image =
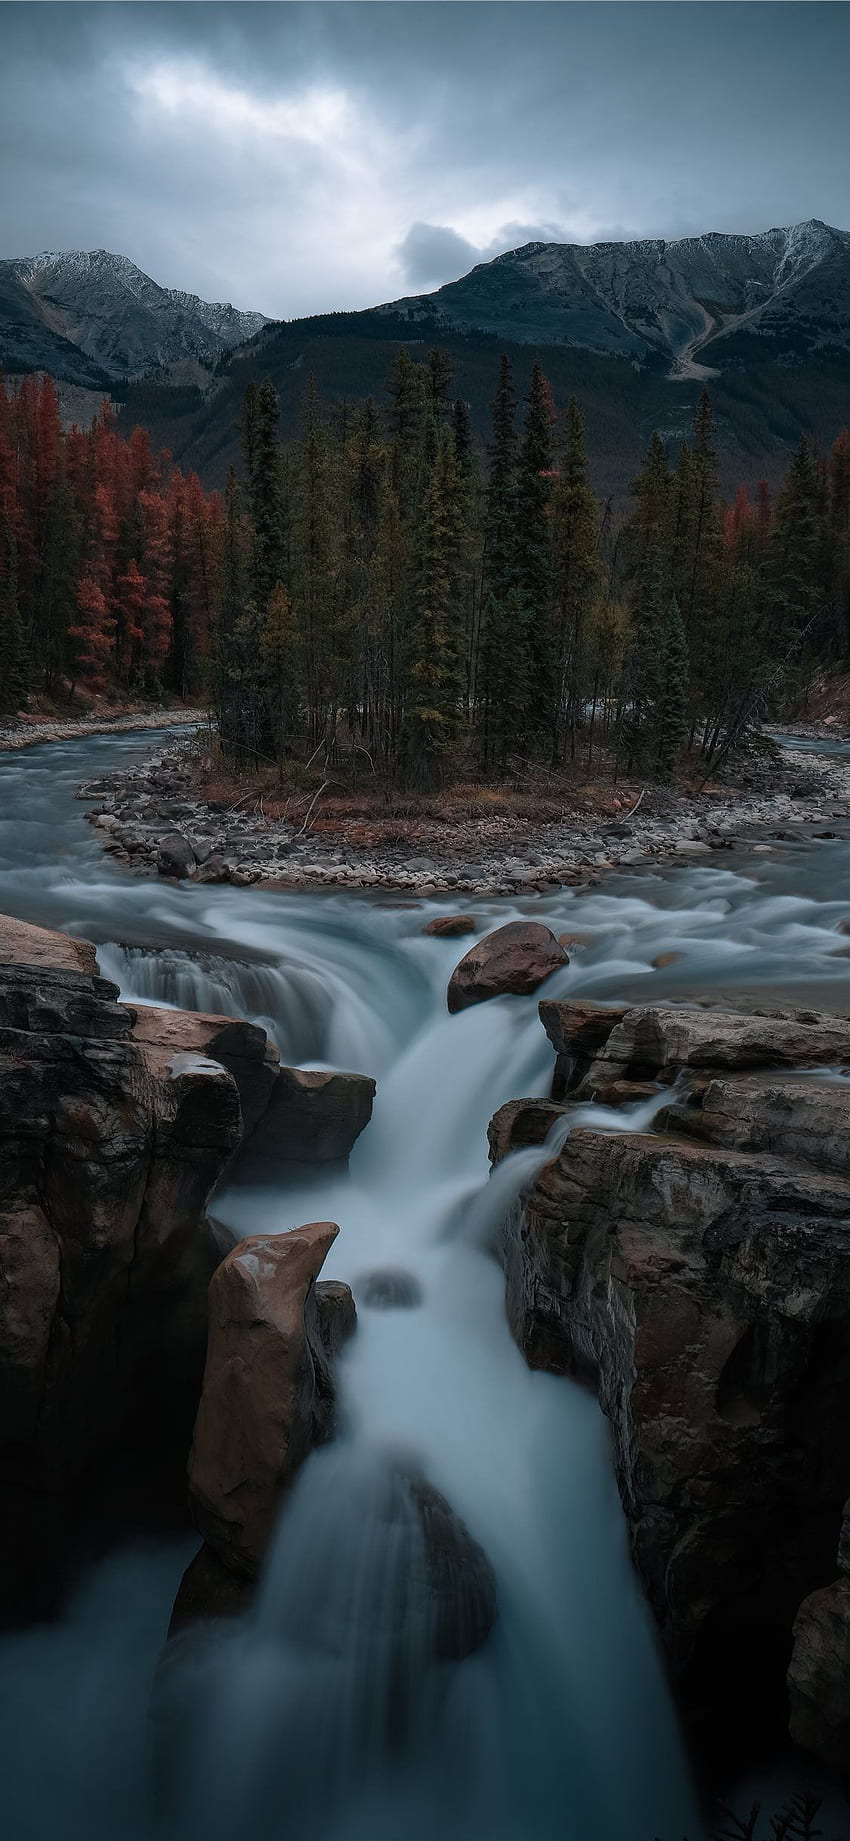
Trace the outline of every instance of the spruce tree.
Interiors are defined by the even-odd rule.
[[[513,650],[514,669],[521,668],[527,691],[526,708],[520,720],[519,740],[552,735],[558,694],[556,649],[553,616],[554,563],[550,510],[554,475],[553,427],[555,417],[550,388],[540,365],[534,363],[526,405],[524,432],[518,456],[515,502],[516,527],[513,548],[517,602],[520,612],[520,624]]]
[[[28,662],[18,599],[16,546],[9,518],[5,513],[0,513],[0,709],[5,713],[15,713],[26,704],[28,692]]]
[[[269,734],[273,756],[277,760],[281,774],[285,756],[292,751],[299,711],[298,678],[298,637],[290,598],[282,584],[278,582],[272,592],[259,634],[260,686],[265,712],[264,728]]]
[[[459,468],[452,431],[447,426],[440,435],[424,504],[413,624],[408,647],[404,727],[399,744],[404,782],[413,789],[432,790],[441,785],[446,757],[457,738],[462,714],[464,588],[467,565],[467,538]]]
[[[599,507],[588,481],[584,423],[575,398],[569,403],[567,442],[553,501],[555,557],[556,626],[558,690],[553,733],[553,759],[562,762],[567,752],[573,757],[586,689],[586,640],[589,615],[600,580],[599,536]]]
[[[266,607],[276,584],[289,577],[288,522],[279,434],[279,406],[276,392],[270,379],[266,379],[257,390],[249,386],[243,411],[243,442],[247,467],[253,526],[252,592],[256,607]]]
[[[648,709],[648,740],[654,745],[654,765],[657,776],[665,781],[672,777],[680,750],[688,731],[687,687],[688,683],[688,646],[683,620],[675,598],[670,598],[650,637],[653,657],[653,692]]]

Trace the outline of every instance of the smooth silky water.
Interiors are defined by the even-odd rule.
[[[503,1100],[547,1092],[553,1060],[532,999],[504,999],[448,1017],[444,986],[464,943],[422,937],[425,920],[460,904],[161,884],[114,868],[72,797],[78,781],[137,757],[157,738],[151,734],[56,744],[0,758],[0,910],[95,939],[102,969],[128,998],[253,1016],[271,1031],[284,1059],[374,1074],[379,1084],[374,1119],[355,1149],[349,1177],[230,1181],[216,1197],[215,1212],[237,1232],[279,1232],[307,1219],[335,1218],[342,1229],[324,1271],[359,1288],[377,1269],[403,1269],[422,1295],[416,1308],[378,1310],[359,1297],[358,1330],[338,1366],[338,1439],[308,1460],[284,1509],[266,1577],[251,1615],[197,1652],[188,1704],[150,1723],[151,1685],[177,1583],[193,1547],[184,1541],[118,1552],[83,1581],[61,1624],[14,1635],[0,1643],[0,1777],[13,1841],[453,1841],[694,1841],[700,1829],[650,1623],[630,1566],[605,1424],[592,1398],[569,1382],[530,1371],[509,1335],[495,1244],[501,1219],[565,1130],[560,1123],[546,1149],[516,1154],[487,1179],[486,1123]],[[840,841],[778,845],[774,853],[613,877],[591,890],[520,901],[463,902],[489,927],[521,913],[589,939],[548,991],[635,1000],[741,992],[850,1009],[850,959],[840,923],[850,916],[850,849]],[[433,1662],[411,1581],[417,1534],[392,1508],[398,1474],[413,1468],[441,1490],[488,1554],[498,1582],[498,1622],[485,1646],[461,1663]],[[624,1113],[584,1108],[600,1130],[651,1127],[653,1102]],[[152,1733],[170,1745],[167,1798],[151,1799]],[[661,971],[651,964],[660,953],[679,955]],[[391,1600],[396,1634],[384,1640]]]

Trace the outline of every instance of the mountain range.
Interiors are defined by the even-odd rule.
[[[44,369],[63,381],[95,388],[190,359],[211,366],[222,353],[250,338],[266,324],[266,316],[257,312],[241,312],[229,304],[209,303],[192,294],[160,286],[126,257],[99,250],[89,252],[46,252],[33,257],[0,261],[0,360],[7,371]]]
[[[510,353],[521,391],[536,357],[543,363],[560,405],[574,393],[585,410],[594,483],[617,496],[624,491],[648,434],[657,426],[672,447],[687,435],[697,395],[709,383],[730,478],[777,477],[802,431],[825,443],[850,416],[850,233],[813,221],[759,233],[583,246],[534,242],[500,256],[430,294],[412,296],[368,310],[277,322],[157,285],[125,258],[100,251],[0,262],[0,363],[9,371],[44,368],[66,382],[111,391],[126,421],[145,420],[155,438],[212,483],[220,483],[238,451],[238,403],[247,381],[270,374],[279,390],[286,432],[293,430],[306,377],[313,372],[322,395],[332,400],[382,397],[391,359],[401,343],[415,356],[439,342],[455,362],[454,390],[469,402],[478,432],[485,436],[498,352]]]

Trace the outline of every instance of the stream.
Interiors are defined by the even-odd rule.
[[[173,1734],[175,1790],[164,1808],[149,1796],[150,1691],[176,1587],[195,1545],[179,1539],[120,1548],[82,1579],[63,1619],[0,1640],[0,1772],[10,1841],[465,1841],[698,1841],[700,1826],[652,1628],[632,1571],[604,1421],[593,1399],[569,1382],[529,1370],[509,1334],[494,1234],[512,1199],[550,1151],[519,1153],[488,1180],[486,1123],[506,1099],[548,1092],[553,1058],[532,998],[497,1000],[448,1017],[444,987],[466,943],[422,936],[424,922],[460,903],[150,882],[113,867],[73,795],[78,782],[140,757],[158,736],[152,733],[55,743],[0,757],[0,911],[94,939],[102,971],[131,999],[251,1016],[269,1029],[285,1061],[373,1074],[379,1083],[374,1118],[353,1152],[350,1175],[225,1184],[214,1211],[238,1233],[283,1231],[306,1220],[334,1219],[342,1228],[322,1275],[350,1282],[358,1303],[358,1331],[338,1364],[338,1439],[309,1458],[287,1503],[262,1591],[251,1614],[199,1658],[195,1714]],[[731,993],[850,1009],[850,848],[843,838],[779,841],[768,851],[609,876],[598,886],[523,899],[462,904],[488,927],[525,915],[578,938],[570,966],[547,984],[547,994],[642,1000]],[[388,1508],[399,1466],[413,1466],[443,1493],[488,1555],[497,1579],[499,1617],[488,1643],[462,1663],[434,1662],[419,1649],[416,1604],[408,1606],[409,1655],[403,1681],[380,1639],[386,1594],[406,1590]],[[391,1266],[415,1281],[416,1307],[377,1310],[361,1294],[369,1275]],[[591,1112],[601,1130],[648,1126],[654,1102],[635,1112]]]

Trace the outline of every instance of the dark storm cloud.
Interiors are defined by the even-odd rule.
[[[0,5],[0,254],[98,245],[123,251],[160,280],[280,314],[362,305],[437,284],[507,247],[548,237],[579,241],[762,228],[815,215],[848,227],[846,189],[850,128],[845,99],[850,10],[841,4],[386,4],[54,5]]]

